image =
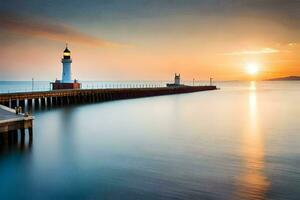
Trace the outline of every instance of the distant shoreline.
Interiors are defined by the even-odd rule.
[[[286,77],[281,77],[277,78],[267,79],[264,81],[300,81],[300,76],[288,76]]]

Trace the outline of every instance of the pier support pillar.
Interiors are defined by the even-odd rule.
[[[61,106],[63,105],[63,97],[58,97],[58,105]]]
[[[67,105],[67,97],[61,97],[62,101],[62,105]]]
[[[14,130],[16,131],[13,131],[13,142],[14,144],[18,143],[18,130]]]
[[[103,93],[103,101],[107,101],[108,99],[108,94],[107,93]]]
[[[76,104],[77,103],[77,99],[76,96],[72,96],[72,104]]]
[[[7,138],[8,140],[8,144],[13,144],[17,143],[18,137],[18,131],[16,130],[11,130],[13,131],[9,131],[8,134]]]
[[[34,99],[34,106],[35,108],[39,108],[39,98],[35,98],[37,99]]]
[[[61,105],[61,97],[55,97],[55,101],[54,99],[55,103],[56,106]]]
[[[25,110],[25,100],[19,100],[19,106],[21,106],[23,111]]]
[[[28,108],[32,108],[33,103],[33,99],[27,99],[27,104]]]
[[[11,100],[11,108],[15,109],[16,106],[17,108],[17,100]]]
[[[81,93],[78,97],[79,104],[80,102],[81,104],[84,103],[84,98],[82,94]]]
[[[75,96],[71,96],[72,102],[72,104],[76,104],[77,103],[76,98]]]
[[[9,133],[7,132],[3,132],[2,135],[2,144],[8,144],[9,138]]]
[[[3,137],[3,133],[0,133],[0,145],[3,145],[4,144]]]
[[[21,135],[21,144],[24,144],[25,142],[25,129],[20,129]]]
[[[51,98],[53,97],[47,97],[46,100],[47,106],[50,107],[51,105]]]
[[[29,137],[29,143],[32,144],[33,136],[33,129],[31,126],[29,129],[28,127]]]
[[[81,103],[86,103],[86,96],[85,95],[81,95]]]
[[[58,101],[57,102],[57,97],[52,97],[52,104],[53,106],[57,105]]]
[[[3,137],[3,133],[0,133],[0,145],[3,145],[4,143]]]
[[[45,108],[46,106],[46,99],[47,98],[43,97],[41,99],[41,108]]]

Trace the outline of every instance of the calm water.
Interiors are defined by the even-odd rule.
[[[67,107],[35,112],[34,140],[31,147],[22,148],[18,146],[2,147],[0,157],[0,199],[146,199],[238,199],[300,199],[300,124],[300,82],[271,82],[243,83],[235,82],[233,83],[218,83],[222,90],[205,92],[117,101]]]

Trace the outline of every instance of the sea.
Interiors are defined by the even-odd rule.
[[[0,146],[0,199],[7,200],[90,199],[155,200],[167,199],[224,200],[298,200],[300,196],[300,128],[300,81],[271,81],[234,82],[214,82],[220,90],[105,102],[81,105],[74,105],[36,110],[31,113],[35,116],[32,143]],[[1,93],[44,90],[50,90],[49,82],[28,82],[0,82]],[[85,82],[84,88],[133,87],[154,87],[164,86],[163,82],[124,83],[108,82]]]

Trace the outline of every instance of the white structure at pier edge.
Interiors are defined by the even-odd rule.
[[[61,61],[63,66],[62,75],[62,83],[73,83],[71,71],[71,62],[72,64],[71,53],[67,46],[65,50],[64,49],[63,57]]]
[[[175,85],[180,85],[180,74],[176,75],[178,74],[175,73],[174,81]]]

